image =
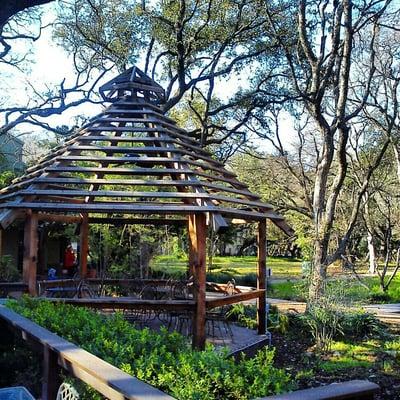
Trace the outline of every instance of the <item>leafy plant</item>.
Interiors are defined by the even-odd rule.
[[[383,323],[374,315],[370,313],[366,312],[362,310],[358,310],[354,311],[349,311],[343,313],[340,319],[341,332],[344,338],[362,339],[369,336],[381,336],[385,331],[385,327]]]
[[[9,307],[59,335],[142,380],[170,394],[178,399],[220,399],[243,400],[288,391],[294,387],[285,371],[273,367],[274,352],[266,348],[261,350],[254,359],[243,359],[237,364],[226,352],[218,353],[211,346],[201,352],[192,350],[184,337],[177,333],[170,333],[164,328],[158,334],[148,329],[139,330],[124,320],[122,315],[104,316],[85,309],[62,304],[55,304],[25,297],[18,302],[14,301],[7,302]],[[85,392],[85,398],[94,398],[93,392]]]
[[[323,353],[329,352],[333,340],[335,336],[342,332],[340,323],[341,317],[341,310],[335,302],[335,298],[327,295],[319,298],[317,302],[309,304],[307,312],[303,317],[306,323],[310,327],[310,332],[315,342],[316,348]]]

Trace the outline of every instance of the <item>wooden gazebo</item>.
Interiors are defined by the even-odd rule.
[[[194,278],[195,322],[194,345],[204,347],[205,333],[206,240],[208,228],[217,230],[231,223],[258,222],[258,289],[265,289],[266,259],[266,219],[270,219],[285,232],[291,233],[283,218],[274,213],[271,206],[249,191],[247,186],[237,180],[235,174],[225,168],[222,163],[216,160],[171,119],[164,115],[161,107],[165,99],[164,89],[136,67],[132,67],[100,88],[105,102],[112,104],[101,113],[93,118],[75,134],[28,170],[25,175],[13,181],[11,185],[0,191],[0,225],[4,229],[16,219],[25,220],[24,240],[23,280],[28,284],[30,293],[35,295],[38,246],[37,228],[40,221],[55,221],[80,224],[80,274],[84,277],[87,271],[88,229],[90,223],[162,224],[187,223],[189,240],[189,265]],[[259,333],[265,333],[265,294],[258,299]]]

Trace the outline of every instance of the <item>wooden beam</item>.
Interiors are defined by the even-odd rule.
[[[80,277],[85,278],[87,274],[87,259],[89,248],[88,242],[89,236],[89,231],[88,214],[82,214],[82,220],[80,228],[80,248],[79,269]]]
[[[23,267],[23,282],[28,285],[29,294],[33,296],[36,295],[36,285],[38,253],[38,218],[36,213],[29,211],[25,221],[24,234],[24,244]]]
[[[214,299],[206,300],[206,306],[207,310],[210,309],[227,305],[234,304],[244,301],[250,300],[255,298],[259,299],[263,297],[265,298],[265,289],[259,289],[248,292],[241,293]]]
[[[257,242],[258,246],[257,263],[257,290],[264,290],[264,295],[257,298],[257,314],[258,334],[266,334],[266,297],[265,293],[266,285],[266,220],[258,221],[258,229]]]
[[[186,220],[182,218],[181,219],[175,218],[122,218],[114,217],[116,218],[108,217],[89,217],[89,224],[99,224],[122,225],[186,225]]]
[[[40,213],[39,211],[38,216],[39,221],[54,222],[60,222],[73,224],[74,223],[80,223],[82,220],[82,216],[74,215],[75,216],[69,215],[54,214],[44,213]]]
[[[25,214],[24,210],[12,210],[8,209],[4,208],[6,209],[0,211],[0,225],[3,229],[7,229],[7,227],[11,225],[16,219],[22,218],[26,215]],[[17,198],[15,201],[21,200]]]
[[[115,201],[113,202],[105,202],[80,204],[58,203],[39,203],[31,202],[17,203],[11,202],[4,205],[0,203],[0,208],[13,208],[51,211],[56,212],[78,212],[83,211],[87,213],[108,213],[112,214],[117,213],[138,214],[142,215],[149,214],[165,215],[166,214],[177,214],[212,213],[218,213],[225,216],[232,217],[240,217],[255,221],[262,220],[266,218],[273,220],[281,220],[283,218],[272,212],[262,212],[218,206],[195,206],[177,203],[153,202],[151,204],[146,204],[139,202],[122,203],[121,201]]]
[[[379,386],[375,383],[364,380],[353,380],[348,382],[333,383],[328,385],[312,388],[300,390],[288,393],[260,398],[259,400],[339,400],[374,400],[376,395],[379,391]]]
[[[206,239],[207,233],[206,218],[206,214],[201,214],[197,215],[190,215],[188,219],[192,219],[189,225],[189,239],[193,248],[194,268],[194,283],[193,287],[194,291],[194,299],[196,303],[193,321],[193,339],[192,344],[194,348],[201,350],[205,348],[206,330],[205,332],[206,316]]]
[[[195,255],[196,250],[194,246],[194,244],[191,239],[190,232],[195,232],[194,219],[193,215],[190,215],[187,220],[188,238],[188,269],[189,277],[194,277],[195,272],[196,254]]]
[[[182,186],[195,187],[199,187],[201,186],[221,191],[239,194],[255,199],[259,199],[259,197],[244,190],[234,189],[236,188],[210,183],[209,181],[177,180],[162,180],[126,179],[108,179],[86,178],[53,177],[52,177],[47,178],[37,178],[35,183],[52,184],[70,184],[81,185],[94,184],[117,185],[130,185],[153,186],[174,186],[178,187]],[[115,172],[117,174],[128,174],[128,176],[133,169],[125,168],[119,169],[115,168],[105,168],[102,172],[111,174]],[[77,170],[74,172],[80,172],[84,173],[89,171],[84,170],[87,167],[69,167]],[[95,173],[99,171],[91,171]]]

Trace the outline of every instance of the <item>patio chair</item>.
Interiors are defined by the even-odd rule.
[[[216,332],[219,331],[222,340],[224,336],[223,329],[227,335],[228,334],[232,341],[233,338],[233,333],[231,328],[229,319],[227,317],[227,313],[229,310],[229,306],[223,306],[213,309],[212,311],[206,312],[206,332],[209,336],[213,337],[217,337]],[[236,292],[236,288],[234,278],[227,283],[224,295],[227,296],[234,295]]]
[[[79,394],[73,385],[69,383],[65,382],[60,385],[60,386],[57,393],[56,400],[79,400]]]
[[[95,294],[95,293],[88,283],[83,279],[79,281],[79,282],[76,289],[76,293],[74,297],[77,298],[92,298],[97,297]]]
[[[184,334],[190,335],[192,328],[192,314],[187,312],[170,312],[169,317],[168,330],[174,330]],[[186,300],[191,298],[190,288],[191,282],[189,281],[177,281],[172,284],[171,289],[171,294],[170,296],[172,300]]]

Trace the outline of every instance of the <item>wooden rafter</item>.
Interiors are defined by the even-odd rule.
[[[250,192],[246,184],[240,182],[234,173],[225,168],[223,164],[214,158],[170,118],[164,115],[161,106],[165,98],[163,88],[134,66],[101,87],[101,92],[105,100],[113,104],[93,118],[65,142],[43,158],[23,176],[13,181],[10,186],[0,191],[0,224],[12,222],[18,211],[30,209],[49,213],[106,213],[110,219],[118,214],[167,215],[208,213],[214,227],[226,226],[225,218],[248,221],[269,218],[284,230],[288,230],[282,218],[273,212],[271,205],[262,202],[258,196]]]

